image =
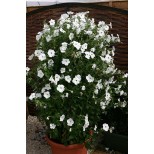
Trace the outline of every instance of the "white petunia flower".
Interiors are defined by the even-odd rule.
[[[49,61],[48,59],[48,63],[49,67],[52,66],[53,66],[54,62],[51,58]]]
[[[81,80],[81,76],[80,75],[77,75],[73,78],[72,82],[76,85],[78,85],[79,84]]]
[[[50,129],[55,129],[56,127],[56,125],[52,123],[51,125],[50,123]]]
[[[36,98],[42,98],[42,97],[41,93],[36,93]]]
[[[105,35],[104,31],[100,29],[98,32],[99,36],[102,37]]]
[[[113,60],[112,57],[109,54],[106,55],[105,58],[101,56],[100,57],[102,61],[106,61],[107,63],[110,63]],[[105,50],[104,52],[106,52]],[[103,53],[103,52],[102,53]],[[106,53],[105,53],[106,54]],[[103,55],[103,54],[102,55]]]
[[[79,27],[76,29],[76,33],[79,34],[81,32],[81,28]]]
[[[93,64],[92,67],[92,69],[95,69],[96,68],[96,64]]]
[[[100,105],[103,110],[107,107],[106,106],[105,102],[100,102]]]
[[[97,89],[102,89],[103,88],[102,79],[98,80],[98,82],[96,86]]]
[[[43,70],[38,70],[37,75],[38,77],[42,78],[44,75],[45,74],[41,71]]]
[[[126,108],[127,102],[125,101],[123,102],[121,102],[120,106],[124,108],[125,106]]]
[[[85,86],[82,86],[81,90],[82,89],[84,91],[86,89]]]
[[[85,126],[83,126],[83,131],[85,131]]]
[[[41,50],[35,50],[34,55],[35,53],[35,56],[39,57],[40,53],[41,54],[45,52]]]
[[[41,90],[41,93],[44,93],[46,89],[44,86]]]
[[[56,74],[55,75],[55,82],[57,83],[60,79],[61,78],[60,75]]]
[[[61,68],[60,71],[61,73],[65,73],[66,69],[65,68]]]
[[[93,59],[95,56],[95,54],[91,52],[90,53],[90,57]]]
[[[49,81],[52,81],[50,82],[55,84],[55,81],[52,75],[49,79]]]
[[[126,81],[122,82],[125,84],[126,84]]]
[[[112,58],[108,53],[105,58],[105,60],[108,64],[109,63],[112,61]]]
[[[112,46],[112,50],[111,51],[113,57],[115,54],[115,48],[116,47]]]
[[[85,34],[90,35],[92,35],[93,32],[90,30],[86,31],[85,30]]]
[[[30,100],[32,100],[36,97],[35,93],[31,93],[31,95],[29,97]]]
[[[28,67],[26,67],[26,72],[27,74],[30,70],[30,68]]]
[[[71,82],[71,78],[68,74],[66,77],[65,75],[65,79],[69,84]]]
[[[108,124],[104,123],[103,126],[103,130],[108,131],[109,129],[109,128]]]
[[[86,50],[85,54],[85,58],[90,59],[91,55],[90,57],[90,52],[87,52]]]
[[[106,41],[109,42],[111,41],[112,38],[112,41],[115,41],[116,36],[115,38],[112,33],[110,37],[110,35],[107,35]],[[112,36],[112,37],[111,38],[111,36]]]
[[[46,93],[45,91],[43,95],[46,99],[50,98],[50,94],[48,90]]]
[[[85,53],[85,57],[88,59],[92,58],[92,60],[95,56],[96,55],[92,52],[90,52],[86,51]]]
[[[118,43],[119,41],[120,43],[120,39],[118,33],[117,35],[117,39],[116,37]]]
[[[74,123],[73,119],[71,118],[70,117],[67,121],[67,125],[70,126],[72,126]]]
[[[128,73],[126,73],[125,75],[124,73],[124,78],[127,78],[128,77]]]
[[[34,56],[34,54],[33,54],[29,56],[28,59],[28,60],[32,60]]]
[[[85,117],[85,123],[83,127],[83,131],[85,131],[85,129],[89,126],[88,115],[88,113]]]
[[[108,74],[109,73],[113,72],[114,70],[114,68],[109,66],[105,72]]]
[[[105,61],[105,58],[101,56],[100,57],[102,61]]]
[[[120,96],[124,94],[124,93],[123,89],[121,92],[120,90]]]
[[[75,13],[71,11],[69,11],[68,10],[67,14],[71,15]]]
[[[65,89],[64,85],[59,84],[57,87],[57,89],[61,94]]]
[[[39,60],[42,61],[46,59],[46,55],[43,53],[41,53],[38,57]]]
[[[56,86],[58,82],[61,78],[60,75],[56,74],[55,75],[54,79],[52,75],[51,76],[49,79],[49,82],[50,80],[52,84],[53,82]]]
[[[67,48],[68,47],[62,46],[60,48],[61,53],[65,53]]]
[[[109,25],[110,27],[112,30],[112,25],[111,21]]]
[[[107,25],[105,25],[104,28],[107,32],[109,30],[109,26]]]
[[[65,118],[65,115],[63,114],[60,118],[61,123]]]
[[[100,27],[105,25],[105,22],[103,21],[99,21],[98,26],[99,27]]]
[[[42,32],[38,32],[38,34],[36,35],[36,39],[38,42],[41,38],[43,33]]]
[[[39,41],[41,39],[42,35],[36,35],[36,40]]]
[[[45,119],[49,120],[49,116]]]
[[[54,26],[55,24],[55,20],[51,19],[50,22],[49,20],[50,26]]]
[[[78,29],[80,25],[79,26],[79,21],[76,17],[74,22],[73,20],[72,27],[73,31],[74,30]]]
[[[62,14],[60,18],[60,20],[64,20],[68,18],[70,16],[67,14]]]
[[[48,56],[50,57],[54,57],[55,55],[55,51],[51,49],[49,49],[48,52]]]
[[[54,30],[53,36],[55,36],[53,37],[59,36],[59,29],[55,29],[57,30]]]
[[[42,66],[45,70],[47,67],[46,63],[43,63]]]
[[[46,90],[50,90],[51,88],[50,84],[46,84],[45,87]]]
[[[91,48],[90,50],[91,52],[95,52],[96,49],[95,48]]]
[[[105,79],[104,84],[106,86],[110,85],[109,84],[109,81],[106,81]]]
[[[86,76],[87,81],[90,82],[90,83],[94,81],[94,77],[92,77],[89,73],[88,76]]]
[[[102,89],[103,88],[103,84],[102,83],[98,83],[97,86],[98,89]]]
[[[95,132],[97,128],[97,125],[95,125],[94,130]]]
[[[60,32],[65,33],[67,32],[65,31],[61,28],[60,27]]]
[[[67,47],[68,43],[67,42],[63,42],[62,45],[62,46]]]
[[[42,64],[43,68],[46,69],[47,67],[46,63]]]
[[[69,34],[69,38],[71,41],[74,37],[74,34],[72,33]]]
[[[68,97],[70,95],[67,93],[66,92],[65,97]]]
[[[88,44],[86,43],[84,43],[81,47],[82,54],[87,48]]]
[[[100,44],[100,48],[103,48],[104,45],[103,42]]]
[[[70,27],[70,24],[67,24],[67,29],[70,29],[71,25]]]
[[[67,48],[67,44],[69,43],[63,42],[61,47],[60,48],[61,53],[65,53]]]
[[[43,29],[49,29],[49,25],[45,23]]]
[[[120,90],[122,86],[123,85],[118,85],[118,90]]]
[[[110,98],[110,93],[107,92],[105,98],[107,100],[111,99]]]
[[[81,45],[79,42],[75,41],[72,42],[74,47],[78,50],[80,49]]]
[[[98,89],[95,89],[94,92],[97,96],[98,93]]]
[[[110,127],[109,131],[110,131],[111,134],[115,128],[114,127]]]
[[[51,41],[51,38],[53,38],[49,35],[46,36],[46,40],[47,42]]]
[[[68,66],[70,62],[70,60],[68,59],[64,59],[63,57],[62,62],[62,64],[65,64],[63,65]]]

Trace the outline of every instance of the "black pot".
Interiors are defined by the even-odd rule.
[[[103,146],[104,144],[104,146],[109,148],[110,149],[121,152],[124,154],[128,154],[128,136],[121,135],[107,132],[103,133],[103,134],[101,142]]]

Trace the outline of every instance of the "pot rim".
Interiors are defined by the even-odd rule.
[[[85,144],[84,146],[84,142],[83,144],[75,144],[64,146],[66,145],[60,144],[55,142],[48,138],[50,137],[47,136],[47,134],[45,138],[49,145],[50,144],[52,146],[54,146],[54,148],[67,149],[67,150],[70,149],[70,150],[73,149],[77,149],[84,148]]]

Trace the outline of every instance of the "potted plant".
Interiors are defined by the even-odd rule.
[[[34,92],[29,95],[29,100],[35,102],[38,109],[38,118],[47,124],[47,141],[51,146],[53,154],[86,154],[88,148],[90,148],[101,131],[109,131],[109,125],[103,122],[103,126],[99,128],[98,125],[101,119],[101,115],[105,110],[109,108],[111,103],[113,103],[112,93],[111,91],[110,84],[116,81],[115,77],[118,72],[113,62],[114,50],[115,52],[114,44],[120,42],[120,38],[109,33],[109,29],[112,28],[112,24],[106,24],[103,20],[96,24],[93,18],[92,19],[87,16],[88,12],[72,13],[74,12],[67,12],[66,14],[62,14],[60,18],[56,21],[51,19],[50,21],[44,24],[43,30],[36,35],[37,44],[37,48],[29,58],[29,60],[33,60],[34,64],[32,68],[26,68],[27,76],[27,82],[32,88]]]
[[[110,84],[113,101],[114,102],[109,104],[112,105],[103,113],[102,114],[102,119],[100,123],[104,122],[109,124],[109,125],[113,127],[110,127],[110,132],[106,132],[101,135],[100,136],[100,149],[102,145],[104,145],[109,148],[124,153],[128,153],[128,74],[125,74],[121,72],[120,72],[116,74],[116,82]]]

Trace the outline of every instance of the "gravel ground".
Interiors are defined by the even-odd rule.
[[[30,116],[29,114],[26,124],[26,154],[51,154],[51,152],[50,148],[44,139],[45,133],[45,126],[44,126],[38,121],[37,117],[33,116]],[[92,154],[120,154],[120,153],[112,151],[106,152],[98,151],[96,151]]]
[[[51,154],[50,148],[47,144],[43,138],[44,136],[42,132],[43,128],[42,124],[38,121],[37,117],[33,116],[28,116],[27,122],[26,125],[26,154]]]

